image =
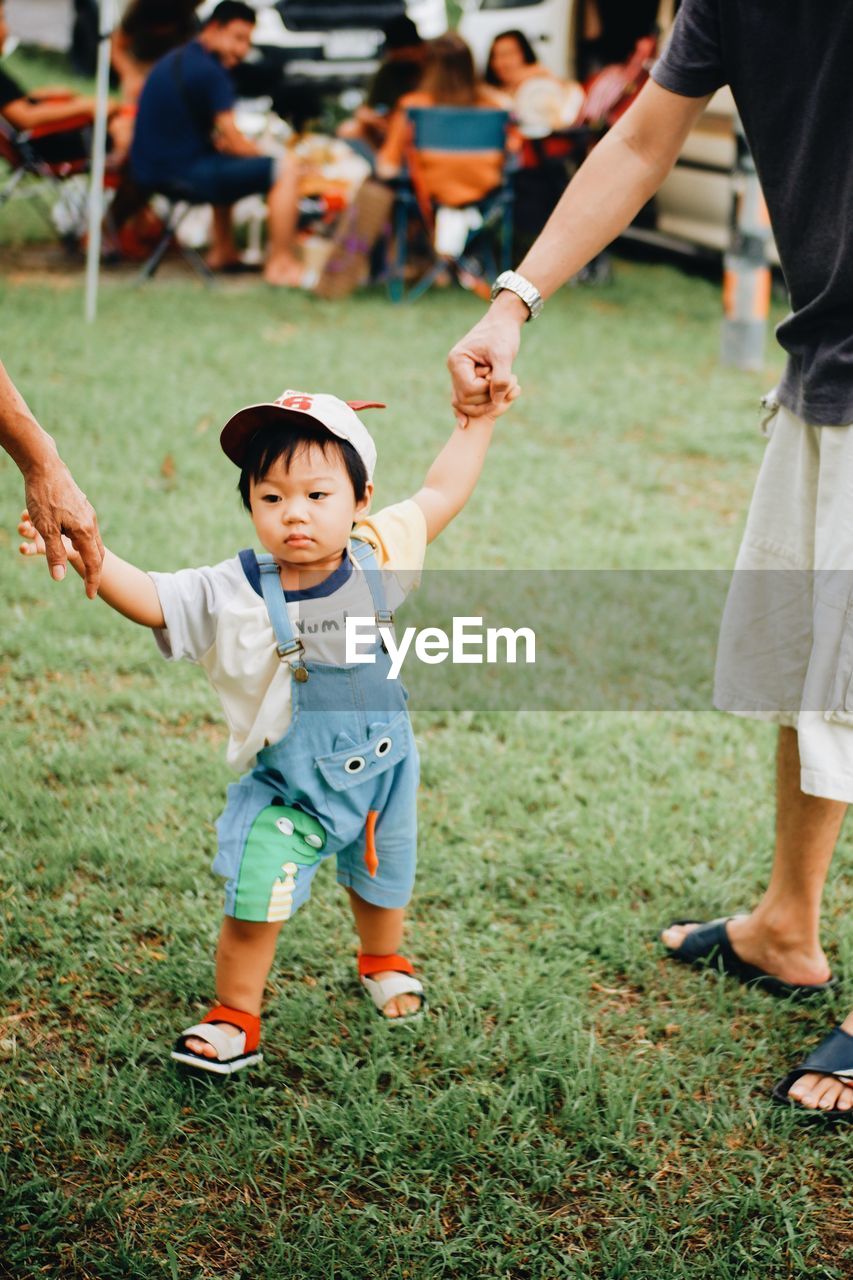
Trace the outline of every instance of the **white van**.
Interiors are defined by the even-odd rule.
[[[735,106],[728,87],[715,94],[707,109],[687,139],[678,163],[661,188],[655,200],[651,216],[627,233],[633,238],[672,248],[720,253],[729,245],[733,191],[732,176],[736,152],[734,129]],[[462,0],[463,15],[458,28],[471,47],[479,67],[483,71],[493,39],[502,32],[518,28],[528,37],[540,61],[562,78],[577,78],[583,0]],[[660,0],[656,19],[661,33],[661,46],[671,26],[679,0]],[[632,10],[637,0],[621,0],[626,10]]]

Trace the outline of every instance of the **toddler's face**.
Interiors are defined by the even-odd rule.
[[[301,569],[334,568],[348,542],[353,522],[367,512],[373,485],[368,485],[366,499],[357,503],[346,465],[337,450],[331,448],[325,453],[315,444],[298,449],[287,470],[281,458],[277,459],[265,476],[249,486],[252,519],[262,545],[282,565]]]

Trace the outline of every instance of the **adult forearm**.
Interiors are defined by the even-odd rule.
[[[622,133],[617,125],[593,150],[570,183],[540,236],[517,269],[536,285],[543,297],[551,295],[622,232],[657,190],[672,165],[669,156],[650,156],[633,146],[630,133]]]
[[[0,444],[12,458],[25,477],[37,470],[55,462],[58,456],[54,440],[38,423],[24,400],[11,381],[1,363],[0,365]]]
[[[83,116],[94,117],[94,105],[89,98],[76,97],[57,101],[28,102],[26,107],[19,106],[17,116],[11,120],[16,128],[24,130],[34,129],[44,125],[57,124]]]
[[[608,244],[625,228],[642,206],[653,195],[677,159],[689,131],[709,100],[688,98],[669,92],[650,80],[628,112],[592,152],[569,185],[541,235],[517,269],[547,298]],[[529,315],[526,305],[511,291],[503,290],[485,315],[452,349],[447,360],[453,381],[452,403],[460,422],[491,412],[506,399],[523,326]]]
[[[65,575],[66,554],[61,534],[66,534],[81,557],[87,593],[91,598],[96,593],[103,550],[94,510],[71,476],[59,455],[53,439],[38,423],[0,363],[0,444],[13,459],[24,477],[26,505],[35,526],[45,541],[47,559],[52,576],[58,580]]]

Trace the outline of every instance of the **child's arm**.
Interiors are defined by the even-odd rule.
[[[165,622],[157,591],[152,580],[147,573],[124,561],[109,551],[105,550],[98,595],[115,610],[136,623],[152,628],[163,628]],[[21,554],[29,556],[45,554],[45,542],[31,522],[28,511],[24,511],[17,529],[25,540],[20,546]],[[63,537],[69,562],[82,577],[86,574],[82,559],[68,538]]]
[[[479,478],[490,442],[495,420],[508,409],[510,404],[520,393],[517,381],[513,375],[506,400],[494,408],[489,415],[470,419],[466,427],[457,426],[428,471],[423,487],[412,497],[424,513],[427,529],[427,542],[434,540],[460,511],[468,500]]]

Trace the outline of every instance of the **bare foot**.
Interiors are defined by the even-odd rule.
[[[299,287],[305,271],[303,264],[289,255],[269,258],[264,269],[264,279],[268,284],[278,287]]]
[[[786,982],[798,985],[820,984],[829,981],[831,973],[827,958],[819,945],[812,948],[790,942],[790,935],[779,935],[768,929],[754,914],[730,919],[726,929],[735,954],[742,960]],[[677,950],[697,924],[671,926],[662,932],[661,939],[666,947]]]
[[[810,1110],[837,1110],[846,1112],[853,1110],[853,1083],[846,1083],[833,1077],[814,1073],[809,1073],[800,1077],[789,1089],[789,1096],[793,1098],[802,1106]],[[843,1030],[853,1036],[853,1011],[841,1025]]]
[[[405,993],[392,998],[384,1005],[382,1012],[385,1017],[391,1019],[416,1013],[422,1006],[422,997],[414,993]],[[370,974],[371,980],[382,981],[400,975],[395,971],[382,971]]]

